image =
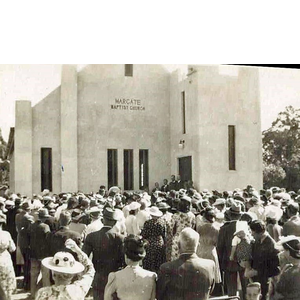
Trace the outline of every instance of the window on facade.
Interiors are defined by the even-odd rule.
[[[43,189],[49,189],[47,190],[52,191],[52,148],[41,148],[41,191],[45,190]]]
[[[185,134],[186,134],[186,108],[185,97],[185,93],[184,90],[181,94],[182,106],[182,133]]]
[[[236,170],[235,155],[235,126],[231,125],[229,125],[228,128],[228,140],[229,158],[229,170]]]
[[[133,75],[133,64],[125,64],[125,76],[127,76],[132,77]]]
[[[134,189],[133,170],[133,150],[131,149],[127,149],[129,150],[124,150],[124,189],[127,190],[132,190]]]
[[[107,165],[108,171],[108,188],[112,187],[113,186],[117,186],[118,184],[118,164],[117,153],[117,149],[108,149],[107,152],[107,157],[108,167]]]
[[[140,189],[144,188],[149,187],[149,165],[148,150],[141,149],[140,151],[139,149],[139,181]]]

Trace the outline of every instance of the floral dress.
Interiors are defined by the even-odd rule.
[[[178,248],[179,235],[184,228],[190,227],[194,229],[196,223],[195,219],[195,215],[191,212],[186,213],[180,212],[178,212],[172,216],[168,232],[169,236],[168,238],[171,239],[171,248],[170,255],[171,256],[167,258],[168,261],[168,258],[172,261],[178,258],[179,258],[179,246]]]
[[[143,261],[143,265],[144,269],[155,272],[159,270],[160,265],[165,262],[165,244],[164,242],[166,230],[166,225],[165,220],[161,219],[152,219],[145,222],[144,227],[141,233],[144,239],[146,239],[149,243],[146,249],[146,255]]]
[[[11,257],[9,251],[12,252],[16,250],[16,247],[9,232],[0,230],[0,285],[6,295],[7,299],[11,299],[12,295],[12,294],[16,288],[16,281],[14,269]]]
[[[94,277],[95,271],[92,263],[89,259],[85,253],[81,252],[82,253],[77,253],[78,260],[85,266],[85,272],[81,278],[68,285],[54,285],[41,288],[37,293],[35,300],[84,300],[86,295],[90,288]]]

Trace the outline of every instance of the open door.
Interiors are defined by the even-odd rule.
[[[187,157],[182,157],[178,158],[179,168],[179,173],[182,182],[186,182],[190,180],[192,180],[192,156],[185,156]]]

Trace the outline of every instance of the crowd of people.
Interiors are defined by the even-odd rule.
[[[95,299],[113,300],[147,299],[206,299],[223,295],[236,296],[252,300],[300,299],[300,249],[300,220],[299,211],[300,193],[276,187],[259,191],[250,185],[245,188],[232,191],[207,190],[197,191],[191,181],[183,183],[173,175],[170,182],[165,179],[161,187],[157,182],[153,190],[123,191],[115,186],[107,189],[102,185],[97,193],[85,194],[81,192],[53,194],[48,190],[31,196],[12,193],[8,188],[0,187],[0,299],[12,299],[16,289],[16,276],[23,276],[22,288],[29,292],[30,299],[84,299],[88,294]]]

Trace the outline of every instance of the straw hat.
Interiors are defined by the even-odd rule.
[[[44,266],[49,269],[60,273],[69,274],[76,274],[80,273],[84,270],[84,266],[80,263],[76,261],[75,260],[72,254],[67,252],[58,252],[53,256],[55,257],[48,257],[43,259],[42,262],[43,266]]]
[[[155,206],[153,206],[147,211],[149,212],[151,216],[160,217],[164,214],[159,210],[159,208]]]

